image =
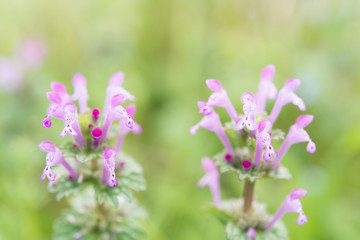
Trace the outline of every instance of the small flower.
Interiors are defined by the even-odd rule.
[[[221,107],[225,109],[233,120],[233,121],[238,122],[238,115],[229,98],[225,89],[223,89],[221,84],[218,80],[211,79],[207,80],[206,79],[206,84],[211,91],[215,92],[211,94],[208,99],[208,103],[213,106]]]
[[[100,116],[100,110],[98,108],[94,108],[92,111],[92,119],[94,123],[98,123],[97,122]]]
[[[255,229],[251,227],[251,228],[248,229],[246,233],[246,234],[250,239],[254,239],[256,235],[256,230]]]
[[[102,180],[105,184],[105,181],[109,187],[113,187],[117,185],[119,183],[118,182],[115,175],[116,157],[117,153],[116,153],[115,149],[111,148],[107,148],[104,153],[103,158],[103,173]]]
[[[268,161],[270,160],[272,156],[276,157],[277,153],[271,144],[271,138],[269,133],[272,129],[272,125],[270,121],[266,120],[262,120],[259,124],[258,126],[258,130],[256,136],[256,147],[255,158],[254,162],[256,166],[260,165],[263,148],[267,148],[266,149],[263,155],[263,160],[267,162]]]
[[[204,169],[206,173],[205,176],[202,177],[198,183],[198,188],[204,188],[202,187],[207,186],[209,187],[213,197],[214,205],[220,208],[221,204],[220,186],[219,179],[219,174],[216,166],[214,162],[209,158],[203,158],[202,160],[202,164]]]
[[[299,214],[297,221],[298,225],[303,225],[304,223],[309,221],[308,218],[303,211],[302,205],[299,199],[306,195],[307,191],[303,189],[294,189],[285,199],[285,200],[282,205],[274,216],[272,220],[270,222],[267,227],[267,229],[270,229],[286,212],[290,212],[299,213]]]
[[[60,134],[60,137],[64,137],[68,134],[76,138],[80,146],[84,145],[84,140],[80,127],[78,120],[77,110],[76,106],[72,103],[68,103],[63,106],[64,118],[65,127],[64,128]]]
[[[279,151],[279,155],[275,158],[274,163],[276,165],[278,165],[280,161],[285,154],[291,146],[291,145],[302,142],[308,142],[307,148],[306,148],[309,153],[315,153],[316,149],[316,147],[315,143],[311,140],[309,135],[308,134],[304,129],[305,127],[311,123],[313,119],[313,115],[303,115],[299,117],[298,117],[295,124],[292,125]]]
[[[241,101],[244,105],[243,106],[243,111],[245,116],[242,118],[241,119],[236,126],[237,130],[242,130],[245,126],[249,129],[247,130],[253,131],[256,129],[256,125],[255,114],[256,108],[255,99],[252,93],[248,92],[246,92],[242,95],[241,100]]]
[[[272,82],[275,74],[275,66],[271,64],[264,68],[261,74],[261,79],[258,86],[259,90],[257,94],[256,95],[256,111],[257,113],[261,113],[265,111],[266,104],[266,100],[269,99],[275,99],[277,94],[277,90],[275,84]]]
[[[106,115],[111,106],[111,102],[114,96],[118,94],[122,94],[123,95],[128,99],[132,101],[136,100],[135,96],[134,96],[122,87],[122,86],[124,79],[124,73],[122,72],[117,72],[111,76],[109,80],[109,84],[106,91],[106,98],[103,110],[103,114]]]
[[[231,163],[232,161],[232,156],[229,154],[225,154],[224,158],[226,162]]]
[[[91,134],[94,140],[93,144],[95,147],[99,145],[102,134],[102,130],[98,128],[94,128],[96,129],[92,130]]]
[[[51,170],[51,166],[52,167],[59,164],[63,165],[68,171],[69,173],[69,178],[74,179],[78,177],[78,175],[74,169],[69,165],[63,157],[60,150],[51,142],[49,141],[44,141],[39,144],[40,151],[47,152],[46,159],[46,165],[40,179],[43,180],[45,179],[45,175],[47,177],[49,181],[55,181],[56,176],[54,172]]]
[[[306,109],[305,105],[302,99],[300,98],[294,93],[302,82],[298,79],[291,79],[287,81],[286,81],[283,88],[280,90],[278,95],[274,106],[269,118],[269,119],[273,125],[275,122],[283,106],[288,105],[286,104],[292,103],[297,106],[298,106],[301,111],[305,111]]]
[[[214,110],[212,106],[205,102],[199,101],[198,106],[200,110],[201,111],[198,111],[204,115],[200,122],[190,128],[190,132],[193,136],[201,126],[202,127],[208,130],[215,132],[229,153],[229,154],[234,155],[234,151],[232,146],[223,128],[218,115]]]
[[[80,113],[83,113],[87,111],[88,109],[88,107],[87,102],[89,98],[86,85],[86,81],[85,77],[81,74],[80,73],[76,73],[74,76],[72,81],[74,89],[74,93],[72,97],[73,100],[77,100],[79,105]]]
[[[126,100],[126,96],[121,94],[118,94],[113,97],[111,104],[111,106],[108,110],[103,126],[103,134],[101,140],[103,142],[106,138],[107,133],[110,127],[112,122],[116,120],[121,120],[121,121],[125,120],[125,124],[127,128],[132,128],[134,124],[134,123],[133,119],[129,116],[125,109],[119,104],[121,104]]]

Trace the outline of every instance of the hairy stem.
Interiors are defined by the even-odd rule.
[[[254,182],[248,181],[250,180],[245,180],[244,191],[243,195],[244,203],[243,209],[244,213],[249,213],[252,207],[253,197],[255,181]]]

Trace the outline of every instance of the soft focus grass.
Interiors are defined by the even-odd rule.
[[[45,94],[51,81],[61,81],[71,90],[71,76],[79,71],[87,77],[91,107],[102,107],[108,78],[115,71],[125,71],[125,87],[138,97],[136,119],[145,129],[141,136],[130,136],[126,139],[125,150],[143,164],[148,190],[137,195],[148,210],[150,220],[146,227],[148,240],[176,240],[223,239],[223,226],[211,215],[201,210],[203,203],[211,200],[208,189],[198,190],[195,185],[203,173],[200,163],[201,156],[213,156],[222,146],[214,134],[201,129],[196,136],[189,135],[188,128],[200,119],[196,104],[196,100],[206,100],[209,93],[204,80],[212,77],[221,80],[237,110],[241,110],[240,96],[245,91],[256,91],[261,69],[271,62],[278,67],[275,82],[279,89],[287,78],[300,78],[303,82],[298,92],[308,107],[306,113],[315,115],[315,121],[306,129],[318,146],[316,154],[310,155],[305,150],[305,143],[293,146],[283,162],[293,172],[294,180],[287,182],[264,180],[256,184],[256,193],[259,200],[268,203],[269,211],[274,212],[292,188],[305,188],[309,191],[302,204],[310,222],[301,227],[296,224],[296,216],[289,214],[284,219],[292,239],[356,239],[360,234],[360,210],[358,206],[360,195],[359,169],[360,143],[359,103],[360,97],[360,47],[359,43],[360,1],[348,0],[289,1],[285,0],[262,1],[212,0],[152,0],[92,1],[0,0],[0,55],[10,56],[15,43],[28,36],[41,36],[47,41],[48,55],[43,68],[28,73],[21,89],[15,93],[0,92],[0,235],[0,239],[51,239],[53,221],[66,206],[66,201],[56,202],[53,195],[47,192],[47,183],[39,180],[44,164],[44,154],[39,151],[37,145],[42,140],[62,141],[58,136],[63,124],[55,120],[52,129],[44,129],[40,126],[48,104]],[[222,194],[224,198],[239,197],[243,187],[232,174],[222,177]],[[295,107],[288,105],[284,108],[275,126],[287,130],[300,113]],[[227,115],[220,109],[222,117]]]

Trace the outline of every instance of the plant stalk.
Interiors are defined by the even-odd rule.
[[[253,197],[255,181],[253,182],[249,181],[251,180],[246,179],[245,182],[244,186],[244,190],[243,194],[244,204],[243,209],[244,213],[249,213],[252,207]]]

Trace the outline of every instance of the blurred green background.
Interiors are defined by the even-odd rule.
[[[11,56],[16,43],[29,36],[40,36],[46,41],[48,53],[42,69],[28,71],[20,89],[13,93],[0,90],[0,239],[51,239],[52,223],[66,206],[66,201],[56,202],[54,195],[47,192],[47,181],[39,181],[44,165],[44,154],[37,148],[39,141],[50,140],[60,144],[59,134],[63,124],[54,120],[52,129],[43,129],[41,125],[48,103],[45,94],[50,88],[50,81],[62,81],[71,92],[71,79],[74,73],[80,72],[87,76],[91,107],[102,107],[109,75],[118,71],[125,71],[125,88],[138,97],[136,119],[143,127],[143,134],[126,138],[125,150],[143,164],[148,190],[138,195],[142,204],[146,206],[150,220],[146,226],[147,240],[179,240],[224,239],[224,228],[214,216],[202,210],[202,205],[212,200],[208,189],[197,189],[196,184],[203,173],[200,161],[203,156],[212,156],[223,147],[213,133],[201,129],[195,137],[189,134],[188,128],[200,120],[196,100],[206,100],[210,93],[205,84],[205,79],[212,78],[221,80],[237,110],[241,111],[240,95],[245,91],[256,92],[261,69],[271,62],[278,68],[274,82],[279,89],[288,78],[300,78],[303,82],[297,93],[307,104],[306,113],[315,115],[314,122],[306,129],[318,147],[315,155],[306,153],[306,143],[293,146],[282,163],[292,171],[293,180],[288,182],[267,180],[258,182],[255,189],[258,200],[267,203],[269,212],[274,213],[292,188],[306,188],[309,194],[303,199],[303,207],[311,222],[301,226],[296,225],[296,214],[289,214],[284,217],[291,239],[357,239],[360,235],[360,183],[359,179],[360,135],[359,109],[360,95],[360,1],[354,0],[281,0],[263,1],[243,0],[138,0],[94,1],[0,0],[0,56]],[[243,186],[230,173],[221,179],[223,198],[240,197]],[[301,112],[294,106],[287,105],[274,126],[286,131]],[[226,119],[225,111],[218,109],[221,116]],[[273,103],[267,104],[270,110]]]

